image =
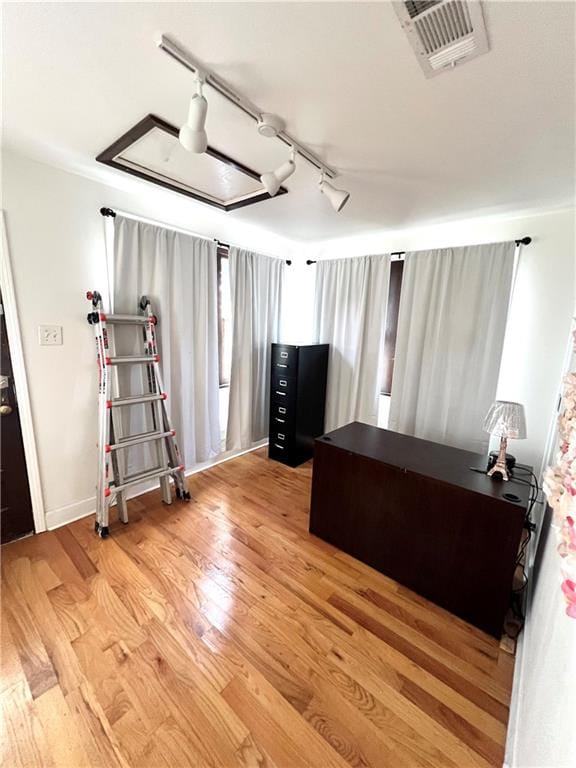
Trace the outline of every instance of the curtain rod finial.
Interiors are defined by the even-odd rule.
[[[105,207],[100,208],[100,213],[102,216],[111,217],[116,217],[116,213],[113,209]]]

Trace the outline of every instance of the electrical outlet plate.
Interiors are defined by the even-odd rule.
[[[42,346],[62,345],[62,326],[56,325],[40,325],[38,328],[39,344]]]

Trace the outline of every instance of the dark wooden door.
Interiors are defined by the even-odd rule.
[[[2,300],[0,295],[0,437],[1,515],[0,526],[1,542],[4,543],[34,531],[34,526],[19,414],[14,385],[11,361],[5,322]]]

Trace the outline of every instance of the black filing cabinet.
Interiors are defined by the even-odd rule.
[[[291,466],[296,466],[310,459],[313,455],[315,437],[324,433],[324,417],[329,344],[321,344],[300,346],[280,344],[272,344],[271,367],[270,404],[269,457]]]

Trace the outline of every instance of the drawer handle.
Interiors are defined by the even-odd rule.
[[[278,407],[278,412],[282,414],[286,414],[286,408],[281,406]]]
[[[285,423],[285,420],[278,417],[275,417],[275,419],[276,421],[281,423]]]
[[[285,380],[279,380],[279,386],[283,387],[287,387],[287,381]]]
[[[277,363],[276,362],[276,366],[282,368],[286,368],[288,367],[287,364]]]
[[[276,443],[274,443],[274,447],[278,448],[279,449],[284,450],[285,448],[285,446],[282,446]]]
[[[286,351],[282,352],[281,351],[280,356],[281,358],[286,359],[288,358],[288,352],[284,352]]]
[[[277,390],[276,390],[275,394],[283,396],[286,396],[286,393],[285,392],[281,392]]]
[[[285,435],[282,433],[277,433],[277,438],[280,440],[284,441],[285,439]]]

